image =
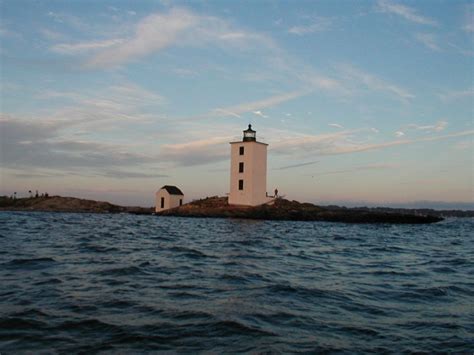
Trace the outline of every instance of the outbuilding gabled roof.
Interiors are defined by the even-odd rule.
[[[171,195],[184,195],[180,189],[175,186],[169,185],[165,185],[159,190],[164,189]]]

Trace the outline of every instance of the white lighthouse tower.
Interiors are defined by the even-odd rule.
[[[267,144],[256,141],[256,131],[252,130],[250,123],[248,129],[243,131],[243,140],[236,142],[230,142],[231,146],[230,192],[228,202],[232,205],[241,205],[256,206],[270,201],[272,199],[267,197],[266,183],[267,167]]]

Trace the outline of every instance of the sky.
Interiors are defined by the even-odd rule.
[[[185,193],[185,201],[215,195],[224,196],[229,190],[230,141],[239,140],[250,122],[257,133],[257,139],[268,144],[268,192],[278,189],[287,199],[325,204],[360,205],[412,205],[425,200],[433,206],[474,206],[474,62],[474,4],[470,1],[389,1],[327,1],[163,1],[144,0],[128,1],[68,1],[0,0],[0,194],[27,196],[29,190],[108,201],[119,204],[153,206],[155,191],[165,184],[177,185]]]

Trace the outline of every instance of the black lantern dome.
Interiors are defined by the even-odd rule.
[[[250,123],[248,126],[248,129],[243,131],[243,141],[256,141],[256,131],[252,130],[252,127]]]

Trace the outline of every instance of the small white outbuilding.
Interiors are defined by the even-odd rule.
[[[175,186],[169,185],[165,185],[156,192],[156,198],[155,211],[160,212],[168,209],[177,207],[183,204],[184,195],[180,189]]]

